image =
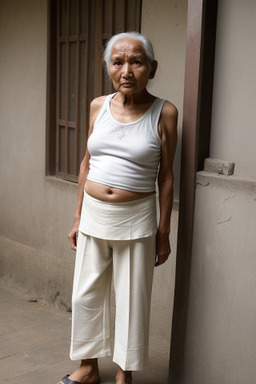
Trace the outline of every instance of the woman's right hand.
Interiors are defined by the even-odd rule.
[[[70,244],[72,250],[76,251],[77,247],[77,241],[78,235],[79,229],[78,231],[80,219],[75,219],[74,222],[73,226],[68,236],[68,237]]]

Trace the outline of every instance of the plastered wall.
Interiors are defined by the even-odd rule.
[[[224,0],[219,2],[218,7],[217,42],[213,103],[213,112],[211,146],[211,157],[218,158],[235,162],[235,174],[241,176],[256,178],[256,153],[255,149],[256,137],[256,103],[255,99],[256,89],[256,78],[255,74],[256,60],[256,45],[253,37],[256,37],[256,2],[252,0],[239,1],[239,0]]]
[[[194,234],[190,286],[185,352],[184,374],[179,384],[196,384],[201,383],[214,384],[218,383],[227,384],[254,384],[256,372],[255,363],[256,347],[255,343],[256,325],[256,310],[255,303],[256,281],[255,275],[256,261],[256,240],[255,236],[256,220],[256,183],[226,176],[215,175],[205,172],[200,172],[197,176]]]
[[[67,246],[67,234],[75,203],[76,188],[72,185],[66,183],[51,181],[45,177],[46,98],[47,26],[47,0],[12,0],[0,0],[0,44],[1,48],[0,69],[1,78],[0,101],[1,128],[0,133],[0,155],[1,161],[0,174],[1,180],[0,197],[0,206],[1,214],[0,223],[2,247],[1,246],[0,269],[1,275],[18,286],[22,286],[29,290],[37,292],[46,297],[62,295],[64,301],[69,302],[72,274],[72,265],[74,258]]]

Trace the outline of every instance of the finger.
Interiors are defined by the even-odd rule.
[[[79,231],[77,230],[73,230],[69,233],[68,237],[71,249],[76,250],[76,248],[78,236]]]
[[[160,257],[159,255],[155,264],[155,266],[159,266],[163,264],[167,261],[169,255],[161,255]]]
[[[76,239],[76,234],[75,234],[71,237],[69,237],[70,246],[72,250],[76,250],[76,242],[77,244]]]

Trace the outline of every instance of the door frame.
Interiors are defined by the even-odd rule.
[[[211,122],[214,74],[215,49],[218,0],[188,0],[187,27],[187,38],[184,93],[182,137],[180,194],[179,203],[179,218],[176,267],[175,287],[170,352],[169,378],[168,383],[182,384],[185,351],[187,315],[193,235],[196,173],[204,168],[204,159],[209,157],[210,147]]]

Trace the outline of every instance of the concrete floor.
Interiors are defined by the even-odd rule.
[[[0,384],[35,384],[39,383],[50,384],[56,384],[65,374],[70,373],[76,368],[77,363],[70,361],[68,354],[70,334],[71,314],[46,303],[39,299],[35,302],[28,301],[32,297],[17,291],[0,282],[0,301],[1,305],[0,324]],[[169,343],[159,343],[159,339],[152,334],[150,346],[150,367],[144,372],[134,372],[134,384],[167,384],[168,368],[168,355]],[[102,384],[114,384],[117,367],[110,359],[100,359],[100,367]]]

